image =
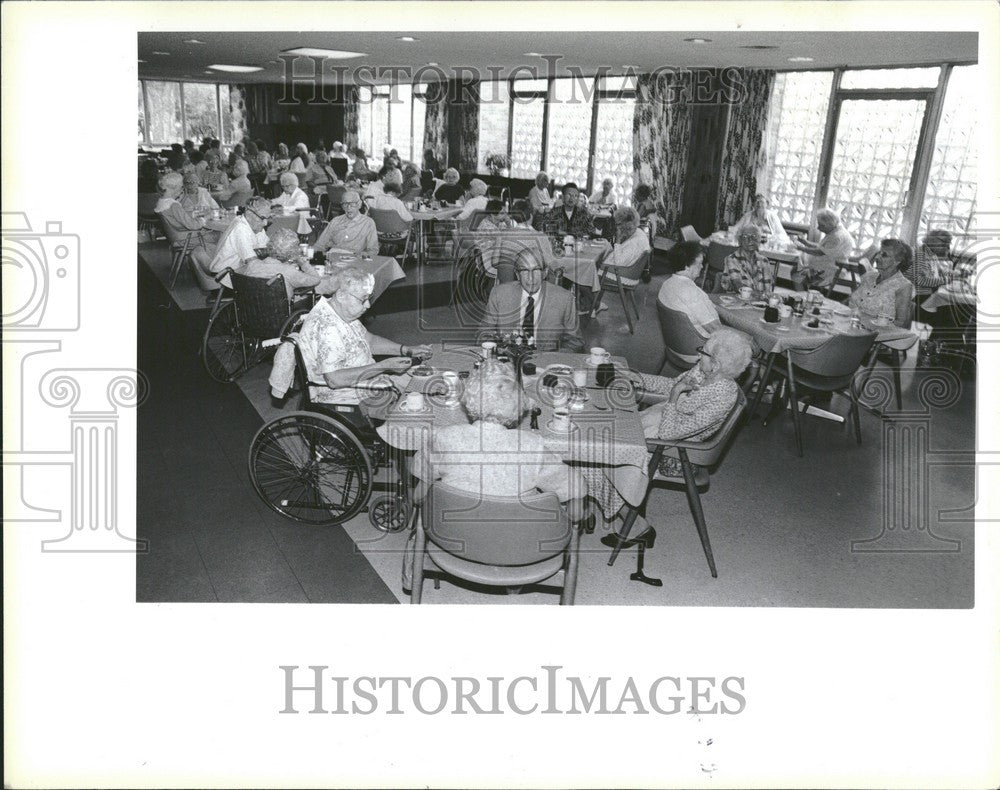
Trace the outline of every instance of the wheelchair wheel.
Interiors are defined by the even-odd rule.
[[[394,495],[385,495],[375,498],[369,503],[368,514],[371,525],[380,531],[390,533],[399,532],[405,529],[409,523],[412,510],[412,506],[406,497],[400,494]]]
[[[235,303],[229,302],[222,305],[218,311],[211,317],[203,339],[202,348],[203,363],[211,378],[221,383],[231,382],[255,362],[259,349],[259,342],[255,339],[243,340],[239,327]]]
[[[257,493],[271,509],[293,520],[314,525],[336,525],[351,519],[363,509],[371,494],[373,470],[364,446],[352,430],[338,421],[309,412],[295,412],[264,425],[255,436],[249,451],[248,464],[250,479]]]

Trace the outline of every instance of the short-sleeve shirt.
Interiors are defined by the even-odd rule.
[[[658,299],[665,307],[685,313],[691,320],[696,329],[706,339],[710,334],[709,324],[720,320],[714,305],[704,291],[695,284],[689,277],[675,274],[667,278],[662,285],[658,294]]]
[[[223,233],[219,241],[215,255],[210,264],[211,271],[217,273],[221,272],[228,267],[240,272],[248,258],[256,258],[255,248],[265,247],[268,243],[268,237],[264,231],[255,234],[244,216],[238,216]]]
[[[878,282],[878,271],[873,271],[862,275],[860,284],[850,299],[850,304],[866,315],[877,318],[881,317],[896,322],[897,318],[896,302],[898,292],[905,291],[905,298],[908,302],[913,296],[914,286],[904,274],[897,272],[882,282]]]
[[[316,249],[323,251],[333,248],[341,249],[356,253],[377,254],[379,249],[378,235],[374,221],[369,217],[359,214],[352,220],[348,219],[346,214],[333,218],[320,236],[315,245]]]
[[[310,382],[323,382],[324,374],[347,368],[358,367],[374,363],[365,328],[359,320],[346,321],[339,316],[326,299],[320,299],[305,319],[299,335],[299,346]],[[353,387],[335,389],[323,386],[309,386],[312,401],[329,403],[356,404],[360,402],[357,392]]]
[[[823,255],[815,255],[805,254],[804,258],[810,269],[823,272],[825,276],[820,284],[826,284],[833,280],[836,273],[837,261],[847,260],[853,253],[855,245],[854,239],[843,226],[839,226],[824,236],[817,246],[823,251]]]
[[[479,421],[471,424],[449,426],[434,432],[429,451],[421,451],[413,471],[428,483],[439,480],[455,488],[478,495],[513,496],[537,490],[555,493],[562,503],[586,495],[586,486],[579,471],[567,465],[556,455],[546,449],[541,435],[535,432],[508,428],[495,423]]]
[[[273,199],[272,203],[275,204],[296,209],[305,209],[309,208],[309,199],[305,192],[297,186],[291,194],[282,193]]]
[[[769,292],[773,290],[773,266],[767,257],[758,251],[751,254],[746,253],[742,249],[738,249],[724,259],[724,267],[723,282],[727,284],[730,290],[738,290],[743,286],[749,287],[758,292]]]

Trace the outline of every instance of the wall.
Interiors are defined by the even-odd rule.
[[[344,141],[344,106],[334,86],[326,86],[322,96],[317,94],[310,85],[297,84],[286,102],[282,85],[260,85],[246,86],[247,122],[250,137],[262,139],[269,150],[273,150],[278,142],[285,142],[292,150],[298,142],[305,143],[312,151],[321,138],[328,150],[334,141]]]

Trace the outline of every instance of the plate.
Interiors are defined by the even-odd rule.
[[[730,306],[734,304],[739,300],[734,297],[728,296],[721,296],[719,302],[725,306]]]
[[[584,409],[586,405],[590,400],[590,396],[584,391],[580,391],[583,397],[581,398],[571,398],[569,402],[569,409],[576,411],[580,411]]]
[[[780,324],[779,325],[775,327],[777,331],[781,331],[785,332],[790,331],[790,327],[788,325]]]
[[[550,373],[556,375],[572,375],[572,369],[569,365],[557,363],[546,366],[543,373]]]
[[[772,322],[766,321],[766,320],[763,316],[759,319],[761,323],[771,324],[772,325],[776,325],[780,324],[780,321]]]
[[[564,430],[560,430],[554,427],[554,423],[552,419],[549,419],[545,424],[546,429],[556,434],[567,435],[571,434],[579,430],[577,426],[572,423],[568,423],[568,428]]]
[[[432,376],[435,372],[434,368],[423,365],[419,365],[410,369],[408,372],[410,376],[418,378],[424,378]]]
[[[841,317],[850,317],[851,313],[849,309],[844,308],[841,308],[833,310],[833,315]]]
[[[585,363],[587,367],[595,368],[602,364],[613,364],[611,359],[601,360],[594,361],[589,355],[585,360]]]
[[[754,301],[749,303],[751,307],[763,309],[767,307],[769,303],[762,301]]]

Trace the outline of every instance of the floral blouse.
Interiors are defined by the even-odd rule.
[[[320,299],[306,318],[299,335],[299,345],[308,374],[310,382],[322,382],[325,373],[374,363],[365,328],[359,320],[345,321],[337,314],[326,299]],[[328,387],[310,386],[311,400],[328,403],[355,404],[361,402],[354,387],[332,389]]]
[[[850,299],[850,305],[856,308],[864,315],[875,318],[884,318],[904,328],[909,317],[909,307],[913,294],[913,284],[904,274],[897,272],[882,282],[878,282],[878,271],[872,271],[863,275],[859,286]]]
[[[774,289],[773,266],[769,259],[759,251],[751,254],[746,253],[743,249],[738,249],[724,259],[723,286],[725,290],[737,291],[742,287],[747,286],[760,293],[769,293]]]

